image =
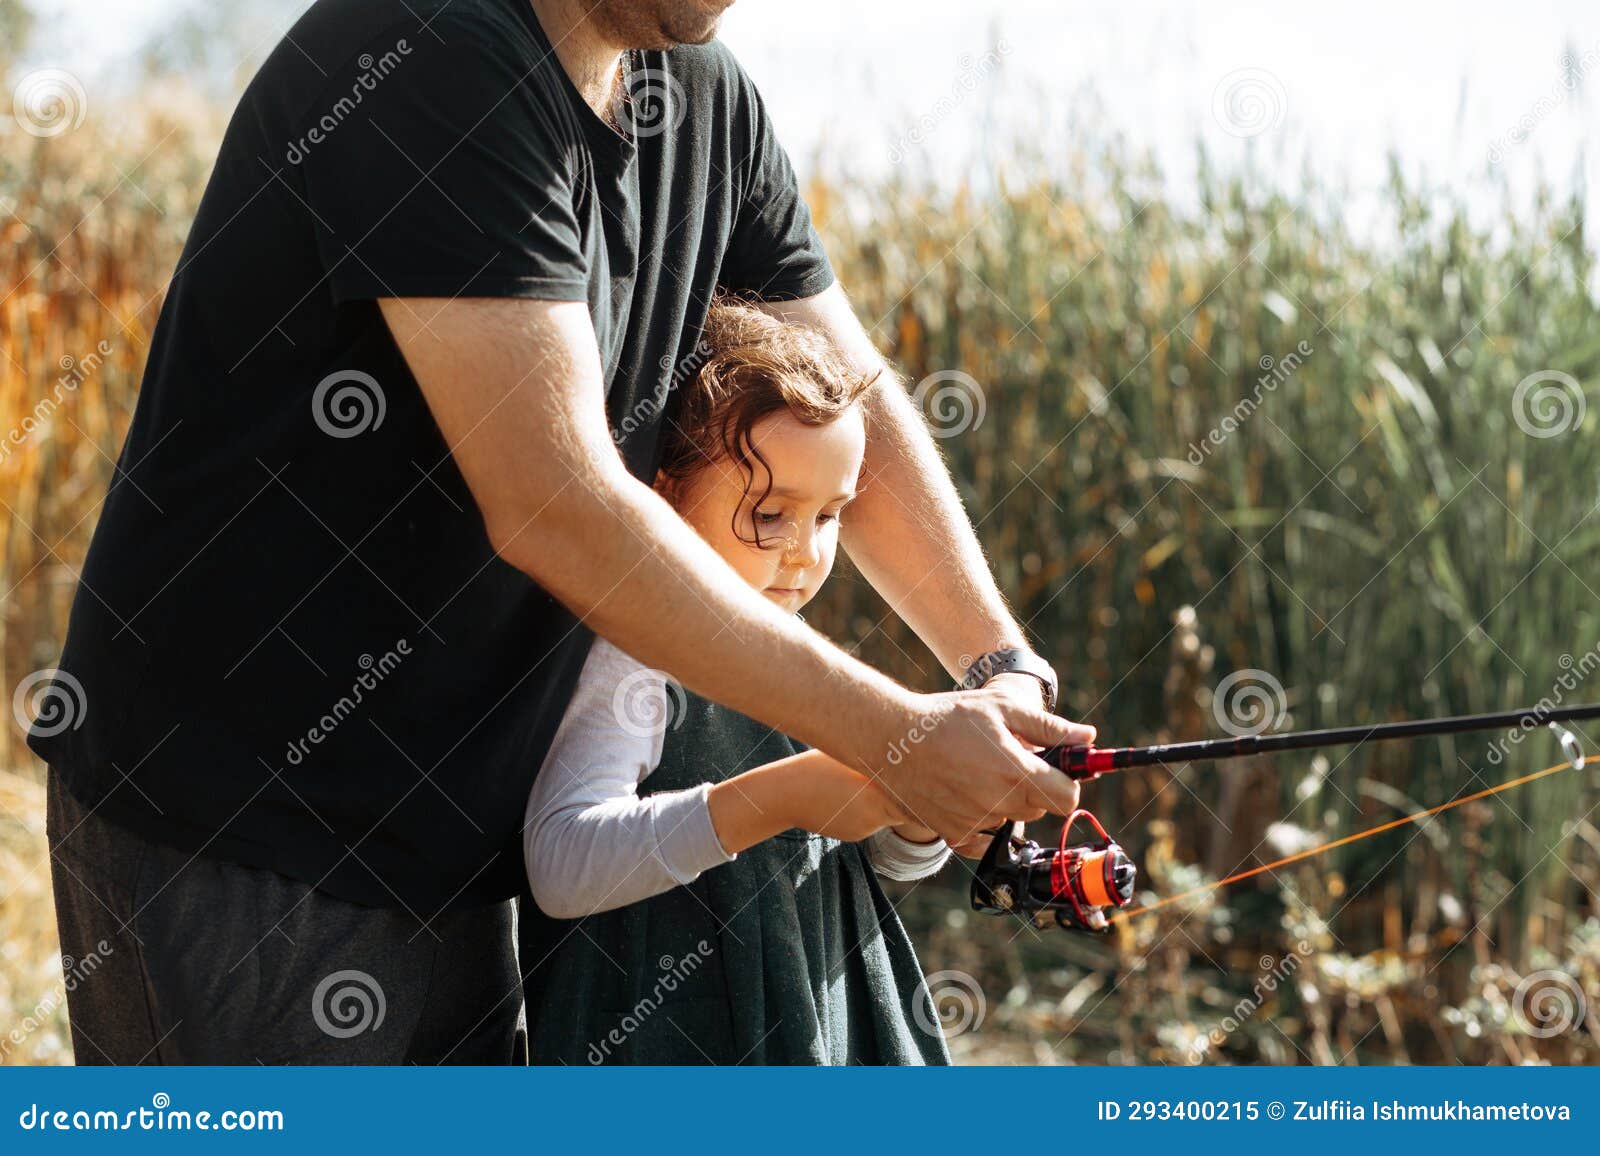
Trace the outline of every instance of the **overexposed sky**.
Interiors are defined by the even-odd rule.
[[[940,178],[984,175],[1010,135],[1024,135],[1046,156],[1070,139],[1118,137],[1155,155],[1181,193],[1200,139],[1222,165],[1237,162],[1292,184],[1305,168],[1347,184],[1353,196],[1382,186],[1390,150],[1398,151],[1412,175],[1468,199],[1482,199],[1497,180],[1525,190],[1537,175],[1593,189],[1584,143],[1600,120],[1600,5],[1591,0],[1474,0],[1356,0],[1335,6],[1225,0],[1188,4],[1132,0],[1116,6],[1048,0],[739,0],[724,19],[723,36],[759,83],[798,167],[807,172],[815,158],[866,175],[898,168]],[[86,81],[139,46],[188,0],[34,0],[45,28],[31,63],[66,68]],[[1245,102],[1233,115],[1259,116],[1257,124],[1224,124],[1230,92]],[[255,12],[295,12],[293,0],[263,0]]]

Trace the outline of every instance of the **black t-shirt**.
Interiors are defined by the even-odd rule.
[[[656,470],[658,429],[673,412],[675,372],[691,364],[715,285],[773,299],[808,297],[830,286],[833,275],[755,88],[722,44],[626,53],[628,106],[621,135],[586,105],[554,55],[528,0],[319,0],[274,50],[236,109],[160,316],[135,414],[81,577],[58,678],[78,707],[36,723],[28,741],[80,798],[117,823],[189,850],[282,872],[352,901],[432,912],[512,896],[522,885],[518,833],[527,794],[593,637],[544,590],[492,552],[481,515],[374,300],[381,297],[511,297],[587,301],[601,350],[612,431],[630,471],[647,480]]]

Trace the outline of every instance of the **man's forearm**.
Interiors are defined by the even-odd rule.
[[[669,673],[687,687],[864,768],[881,766],[889,743],[918,712],[914,694],[847,655],[753,590],[653,490],[628,472],[612,440],[605,411],[601,364],[588,311],[581,303],[503,300],[383,301],[384,314],[481,509],[488,538],[502,558],[525,572],[600,634],[639,660]]]
[[[379,304],[482,516],[492,547],[620,648],[675,677],[685,686],[782,730],[879,779],[915,808],[916,820],[958,843],[1002,817],[1071,812],[1078,800],[1076,785],[1029,754],[1026,747],[1093,740],[1092,731],[1051,717],[1009,691],[919,696],[848,656],[750,588],[654,491],[627,472],[608,428],[600,353],[587,309],[582,302],[502,299],[383,299]],[[928,617],[942,604],[958,610],[956,598],[920,598],[912,581],[903,598],[922,630],[944,650],[964,646],[971,632],[942,629]],[[912,542],[904,530],[889,526],[893,539],[872,548],[878,560]],[[919,741],[937,726],[938,743]]]
[[[640,661],[667,671],[687,688],[751,716],[864,769],[878,770],[888,748],[887,732],[913,708],[911,692],[847,654],[749,587],[655,492],[623,471],[619,464],[568,488],[555,500],[530,513],[526,525],[497,546],[505,559],[528,573],[598,633]]]

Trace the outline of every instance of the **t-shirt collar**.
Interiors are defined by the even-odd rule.
[[[631,130],[623,136],[586,102],[558,58],[532,4],[525,0],[511,0],[533,32],[544,55],[542,66],[552,67],[558,76],[557,82],[568,97],[596,156],[614,160],[620,167],[629,163],[637,155],[637,141]],[[633,90],[635,74],[642,66],[642,51],[630,48],[622,54],[622,77],[620,97]]]

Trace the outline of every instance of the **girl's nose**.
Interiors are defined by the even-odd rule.
[[[786,554],[786,563],[801,568],[810,568],[820,563],[820,547],[817,533],[813,530],[805,530],[796,528],[789,539]]]

